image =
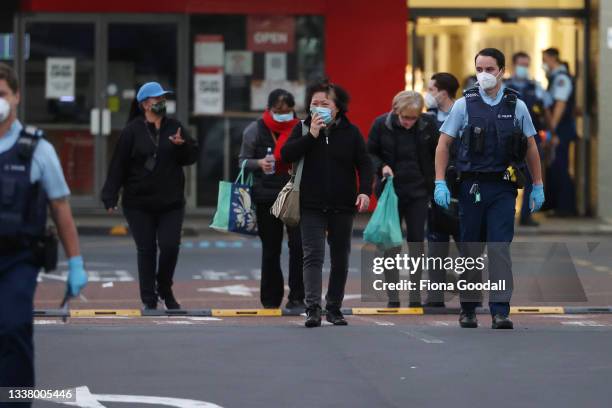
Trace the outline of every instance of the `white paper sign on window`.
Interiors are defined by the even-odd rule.
[[[213,72],[200,72],[196,71],[194,75],[194,113],[199,114],[222,114],[224,110],[224,75],[223,71]]]
[[[253,53],[249,51],[227,51],[225,54],[225,73],[228,75],[243,76],[252,75],[253,71]]]
[[[287,79],[287,54],[285,53],[270,52],[265,54],[265,80],[280,81]]]
[[[224,67],[224,44],[223,37],[219,35],[197,35],[195,39],[194,48],[194,67]]]
[[[70,102],[74,101],[75,95],[76,59],[72,58],[47,58],[46,63],[46,80],[45,97],[48,99],[59,99],[63,101]]]

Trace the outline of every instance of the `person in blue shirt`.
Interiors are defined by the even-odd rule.
[[[484,244],[488,247],[489,281],[502,283],[506,286],[489,292],[489,304],[493,329],[511,329],[514,325],[509,318],[512,281],[510,246],[514,233],[515,202],[520,178],[516,173],[516,166],[525,160],[533,179],[533,189],[530,195],[530,206],[532,211],[538,210],[544,202],[544,194],[538,150],[533,137],[536,133],[527,106],[518,97],[517,92],[506,88],[502,81],[505,68],[505,55],[495,48],[484,48],[475,57],[478,87],[464,91],[464,96],[455,102],[449,116],[441,127],[441,133],[436,152],[436,176],[434,198],[438,205],[448,208],[450,201],[450,194],[445,178],[451,144],[457,137],[457,169],[460,174],[459,202],[461,254],[473,258],[480,257]],[[460,295],[461,311],[459,322],[461,327],[472,328],[477,327],[476,306],[481,300],[481,293],[461,291]],[[460,277],[470,282],[478,281],[483,270],[474,268]]]
[[[512,58],[513,72],[512,76],[504,82],[506,86],[520,92],[520,98],[526,105],[529,111],[535,129],[538,133],[545,128],[544,109],[550,106],[552,103],[550,96],[542,87],[538,81],[529,78],[529,72],[531,58],[527,53],[521,51],[514,54]],[[524,226],[535,227],[539,225],[531,216],[531,211],[529,207],[529,196],[531,192],[531,177],[529,172],[525,172],[526,181],[519,220],[520,225]],[[541,156],[540,138],[536,135],[535,140]]]
[[[50,210],[68,259],[67,295],[77,296],[88,281],[80,253],[78,237],[68,200],[70,192],[66,184],[58,157],[51,144],[42,138],[42,132],[29,127],[24,127],[16,117],[17,107],[20,99],[18,79],[13,69],[7,65],[0,63],[0,198],[0,292],[0,344],[2,348],[0,355],[0,387],[34,387],[33,323],[33,299],[39,270],[43,264],[38,250],[45,237],[47,205]],[[24,407],[30,404],[20,404],[15,406]]]
[[[549,114],[549,128],[552,134],[551,142],[554,149],[554,158],[547,169],[547,173],[549,202],[547,207],[554,210],[554,215],[563,217],[576,215],[576,193],[574,183],[569,173],[569,151],[571,143],[575,141],[577,137],[575,118],[575,98],[574,79],[569,73],[566,66],[560,61],[559,52],[557,48],[550,48],[543,51],[543,67],[546,72],[549,82],[548,91],[553,101]]]

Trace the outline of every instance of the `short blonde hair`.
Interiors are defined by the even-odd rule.
[[[392,104],[392,108],[393,112],[398,114],[402,111],[407,108],[413,108],[422,111],[424,104],[424,100],[421,94],[415,91],[400,91],[393,99]]]

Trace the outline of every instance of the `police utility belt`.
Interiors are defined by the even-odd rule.
[[[42,268],[47,272],[50,272],[57,269],[58,255],[58,241],[56,235],[53,230],[49,229],[42,237],[0,237],[0,256],[11,256],[23,251],[32,251],[31,263],[36,266]]]

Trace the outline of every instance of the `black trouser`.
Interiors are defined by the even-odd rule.
[[[347,277],[354,215],[348,212],[327,211],[307,209],[303,209],[301,216],[301,229],[304,257],[304,272],[305,302],[308,307],[320,306],[322,295],[322,272],[325,255],[325,246],[326,232],[330,251],[331,266],[326,303],[327,308],[340,308],[342,304]]]
[[[184,217],[184,207],[163,212],[152,212],[131,208],[122,208],[137,247],[138,259],[138,268],[141,300],[145,304],[157,304],[158,295],[163,297],[171,291],[175,269],[179,252],[182,225]],[[157,259],[157,251],[159,245],[159,259]]]
[[[256,213],[257,217],[258,233],[262,243],[261,278],[261,287],[260,296],[261,302],[264,307],[276,308],[280,307],[284,293],[284,282],[281,265],[281,259],[284,224],[269,212],[273,203],[257,203]],[[288,276],[289,290],[288,300],[293,301],[303,301],[304,297],[303,270],[303,257],[301,235],[299,226],[297,227],[287,227],[289,254],[289,272]]]
[[[429,200],[428,196],[414,199],[408,202],[401,202],[398,208],[400,219],[405,221],[407,234],[406,239],[408,244],[409,256],[416,258],[424,254],[425,223],[427,219]],[[387,282],[399,282],[399,271],[396,269],[385,269],[385,278]],[[415,273],[410,275],[410,282],[416,282],[416,288],[419,288],[422,275],[422,268],[419,268]],[[409,302],[421,302],[420,290],[411,290],[409,293]],[[384,257],[394,257],[402,251],[399,247],[384,252]],[[399,302],[399,292],[388,290],[389,301],[394,302]]]

